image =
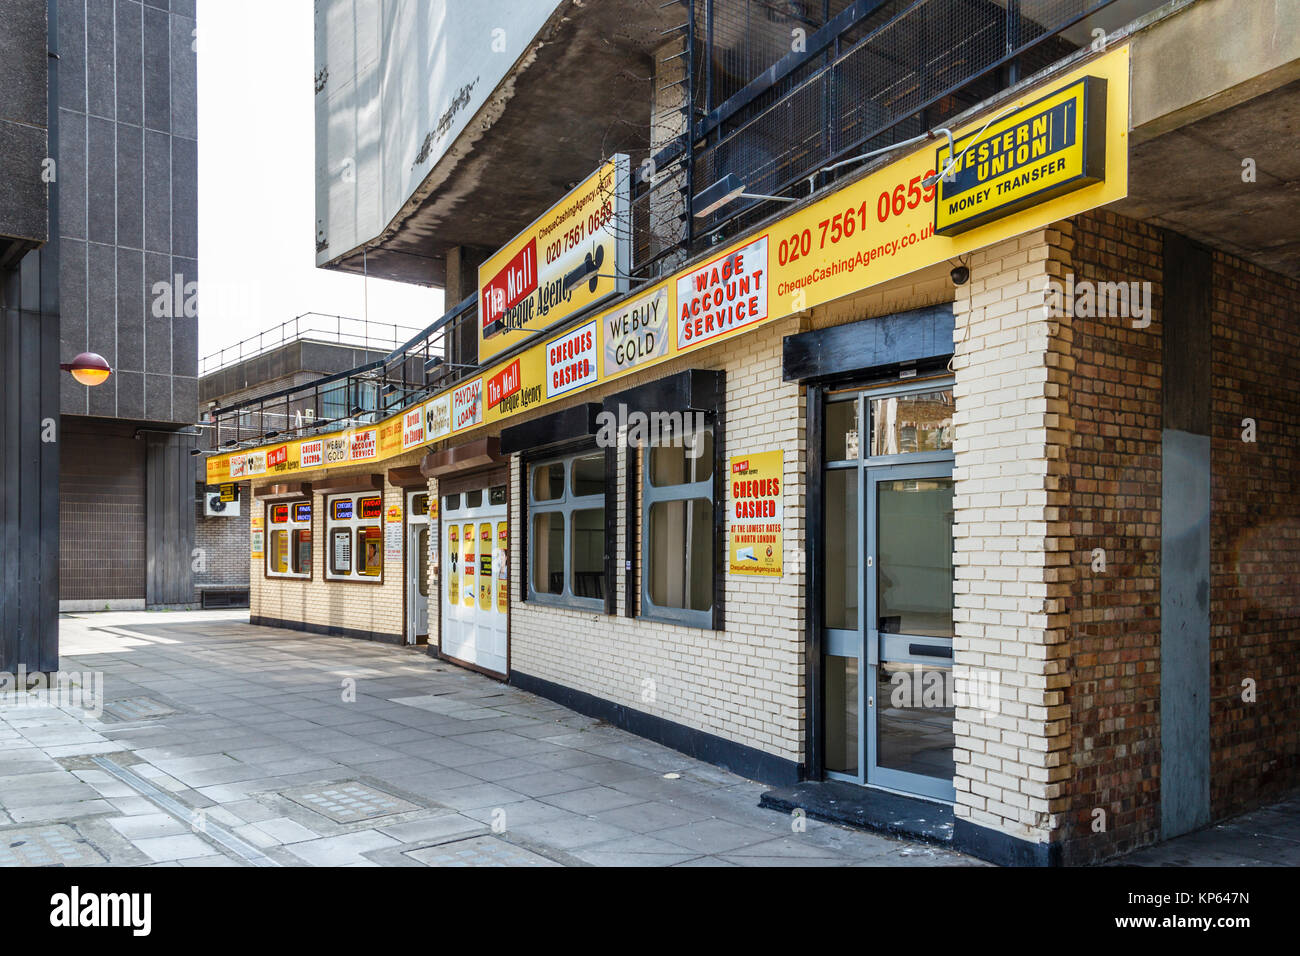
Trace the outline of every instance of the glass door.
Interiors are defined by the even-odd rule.
[[[836,395],[827,400],[825,416],[822,535],[823,587],[824,754],[827,776],[945,800],[954,800],[952,675],[953,597],[952,391],[949,382],[919,382],[905,386]]]
[[[868,740],[867,783],[948,800],[954,800],[954,707],[952,697],[953,580],[953,484],[950,466],[912,465],[870,470],[867,541],[872,545],[867,557],[868,604],[872,611],[868,620],[866,736]]]

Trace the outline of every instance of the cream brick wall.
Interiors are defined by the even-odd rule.
[[[311,581],[265,576],[265,559],[250,559],[250,616],[371,632],[401,638],[405,631],[404,613],[405,547],[402,561],[386,560],[381,582],[327,581],[324,576],[326,553],[324,495],[313,494],[313,572]],[[389,468],[419,464],[424,452],[413,452],[381,463],[327,470],[330,478],[373,473],[386,474]],[[405,517],[404,490],[385,481],[383,503],[385,511],[392,505],[401,505]],[[262,499],[254,499],[250,516],[264,513]],[[302,480],[319,479],[323,473],[304,473]],[[269,546],[269,527],[265,537]]]
[[[1065,804],[1060,788],[1069,777],[1068,618],[1066,607],[1073,545],[1065,512],[1065,453],[1070,425],[1065,384],[1070,369],[1070,328],[1045,312],[1043,291],[1048,277],[1063,275],[1069,225],[1061,224],[971,254],[971,279],[955,301],[955,618],[954,665],[961,691],[963,675],[992,677],[1000,691],[995,706],[958,706],[956,724],[956,816],[1036,843],[1051,840]]]
[[[781,338],[797,329],[796,320],[787,320],[613,384],[606,392],[625,389],[688,368],[723,369],[726,373],[726,456],[778,449],[784,450],[784,574],[779,580],[725,576],[725,630],[713,631],[622,617],[627,601],[622,570],[627,551],[623,520],[617,521],[617,617],[522,602],[520,534],[511,533],[512,595],[511,668],[797,762],[802,760],[804,705],[803,633],[804,621],[804,404],[799,386],[781,381]],[[625,510],[623,474],[637,459],[622,449],[619,458],[619,511]],[[512,494],[511,529],[519,528],[519,502]],[[519,488],[520,460],[512,462],[512,491]]]

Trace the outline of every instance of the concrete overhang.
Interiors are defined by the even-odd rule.
[[[633,143],[649,148],[656,50],[672,39],[672,29],[687,19],[683,7],[660,0],[568,0],[560,5],[489,98],[377,239],[358,247],[325,262],[323,268],[439,287],[445,284],[447,251],[457,245],[494,252],[589,174],[607,154]]]
[[[1249,4],[1249,16],[1238,0],[1197,0],[1169,4],[1133,33],[1132,45],[1132,92],[1128,198],[1112,207],[1120,214],[1150,222],[1279,273],[1300,278],[1300,4],[1292,0],[1258,0]]]

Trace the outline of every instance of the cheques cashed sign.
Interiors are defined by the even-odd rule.
[[[783,450],[738,455],[730,459],[729,487],[730,509],[728,529],[729,541],[729,572],[734,575],[782,576],[783,572]]]
[[[761,323],[768,316],[767,277],[767,235],[702,266],[677,279],[678,326],[677,347],[680,352],[742,327]]]
[[[547,398],[557,396],[595,382],[597,375],[596,347],[597,329],[596,322],[592,321],[547,344],[546,375]]]

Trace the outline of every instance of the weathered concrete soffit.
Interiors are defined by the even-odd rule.
[[[458,245],[493,250],[505,244],[541,210],[546,208],[599,165],[612,125],[650,127],[653,50],[664,42],[662,32],[684,19],[681,7],[658,0],[622,0],[596,3],[568,0],[560,5],[487,102],[377,239],[367,244],[364,263],[360,247],[342,253],[325,267],[397,280],[444,286],[447,250]],[[537,117],[562,117],[552,135],[538,135]]]

